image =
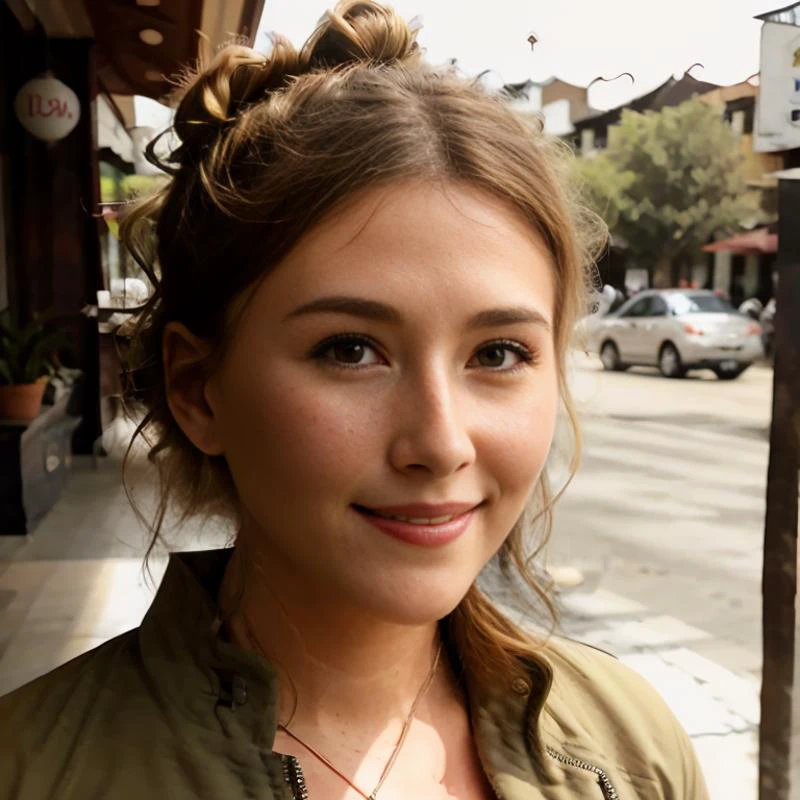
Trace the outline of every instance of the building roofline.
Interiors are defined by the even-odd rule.
[[[569,87],[579,89],[586,89],[589,87],[578,84],[576,84],[554,75],[541,82],[540,85],[544,87],[552,84],[553,83],[557,82]]]
[[[759,15],[755,15],[753,19],[758,19],[764,21],[771,21],[769,18],[777,14],[792,10],[796,8],[800,8],[800,2],[794,2],[785,6]]]
[[[588,120],[594,120],[605,115],[613,115],[632,106],[632,104],[655,95],[664,88],[675,82],[674,78],[670,76],[662,83],[650,91],[635,97],[624,103],[606,110],[600,110],[576,121],[577,123],[584,122]]]
[[[683,81],[692,81],[705,87],[697,92],[695,96],[699,96],[725,87],[700,80],[685,72],[679,79],[671,75],[662,83],[650,91],[633,98],[622,104],[595,114],[590,114],[575,121],[576,126],[591,121],[595,121],[606,115],[612,118],[616,115],[620,115],[626,109],[638,110],[637,107],[645,105],[651,100],[656,98],[660,92],[669,89]],[[644,110],[651,110],[645,107]]]
[[[587,89],[588,87],[573,83],[565,80],[555,75],[552,75],[544,80],[537,81],[530,78],[520,81],[512,81],[503,83],[503,89],[509,88],[512,91],[518,92],[531,87],[545,88],[555,82],[558,82],[568,87],[580,89]]]

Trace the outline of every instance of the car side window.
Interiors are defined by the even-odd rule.
[[[633,304],[622,317],[639,317],[646,316],[650,307],[650,297],[646,297]]]
[[[668,306],[663,297],[655,295],[651,298],[652,302],[649,311],[649,316],[666,316],[668,313]]]

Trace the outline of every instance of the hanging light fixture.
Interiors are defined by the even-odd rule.
[[[22,126],[31,134],[37,138],[47,142],[56,142],[66,137],[76,126],[80,118],[80,103],[74,91],[54,76],[52,72],[48,71],[42,75],[27,82],[19,90],[15,99],[15,112]]]

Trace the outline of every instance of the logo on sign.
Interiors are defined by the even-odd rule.
[[[80,118],[80,107],[78,98],[74,91],[49,73],[41,77],[29,81],[21,87],[15,99],[15,111],[20,122],[27,131],[38,138],[48,142],[54,142],[64,138],[74,129]]]
[[[56,97],[44,98],[38,92],[33,92],[28,95],[28,115],[30,118],[39,117],[48,117],[54,114],[61,118],[66,117],[71,120],[74,115],[70,109],[68,99],[61,100]]]

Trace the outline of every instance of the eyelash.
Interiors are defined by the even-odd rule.
[[[346,342],[349,343],[364,344],[380,352],[378,344],[371,338],[363,334],[338,334],[322,341],[310,352],[310,357],[320,362],[327,362],[326,365],[337,369],[350,370],[362,369],[370,365],[347,364],[326,358],[325,355],[334,345]],[[520,358],[520,362],[513,366],[505,369],[486,367],[488,371],[501,374],[513,374],[526,367],[535,366],[538,362],[538,352],[515,340],[505,339],[497,339],[484,343],[475,353],[492,347],[500,347],[512,351]]]

